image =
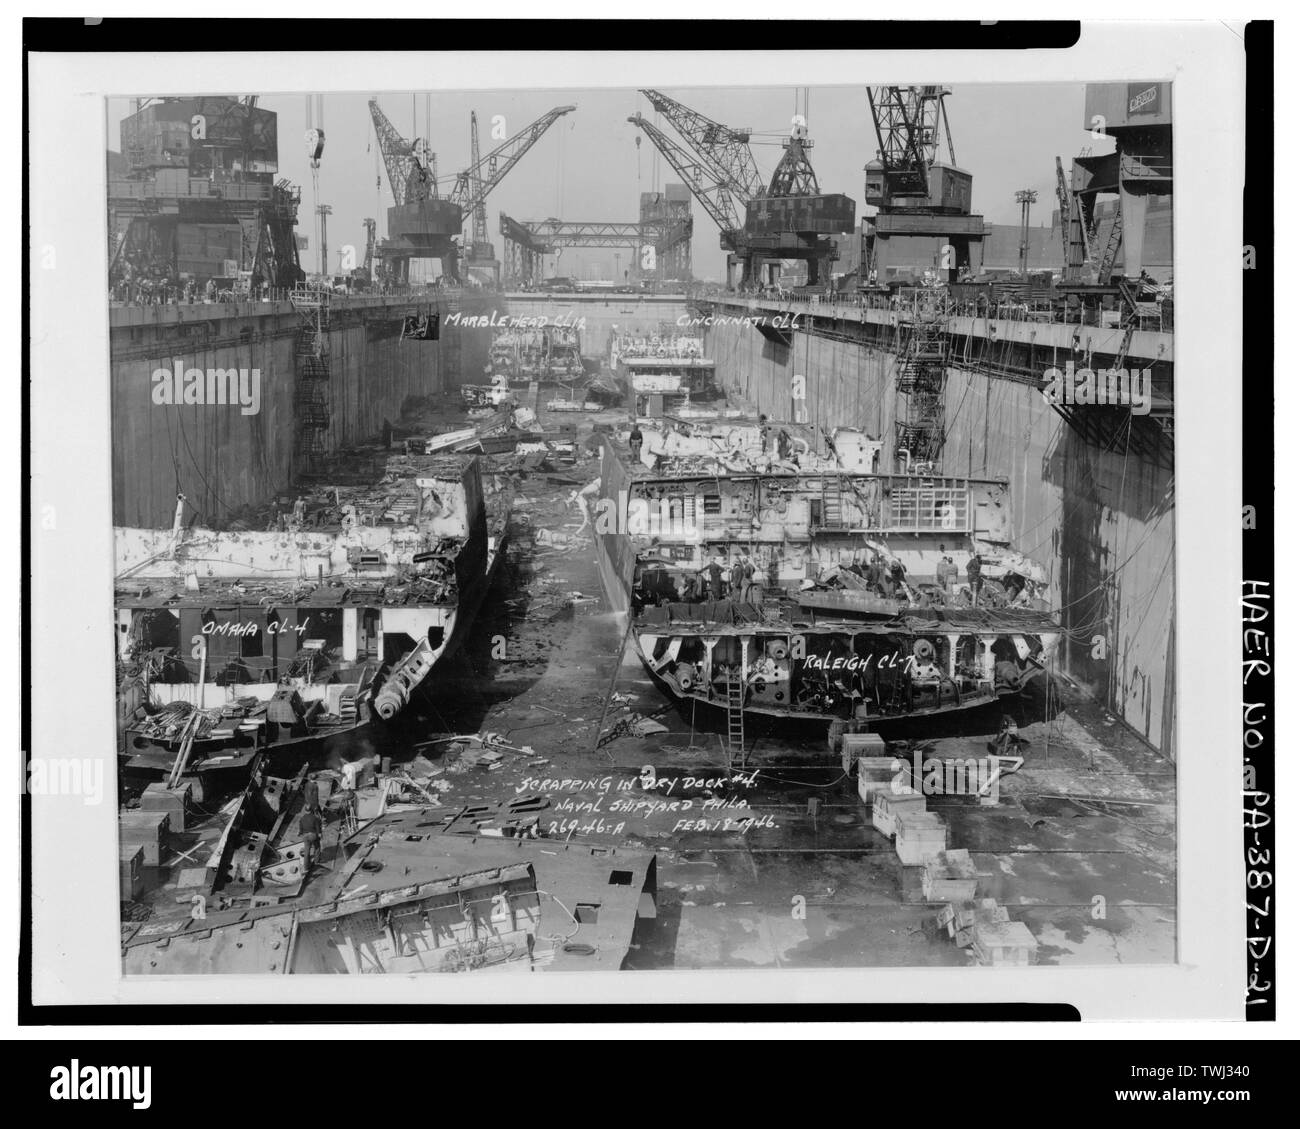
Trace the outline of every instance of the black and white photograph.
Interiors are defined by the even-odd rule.
[[[1134,75],[1132,82],[1032,87],[950,85],[354,95],[142,97],[109,104],[108,215],[123,961],[126,973],[276,973],[1153,962],[1175,959],[1173,505],[1175,288],[1171,84]],[[1000,129],[1028,101],[1038,108],[1029,134]]]
[[[62,436],[48,389],[32,441],[96,493],[84,543],[33,493],[38,558],[57,556],[35,591],[89,568],[76,638],[39,636],[35,712],[87,736],[34,747],[26,779],[45,945],[68,929],[49,852],[91,852],[67,832],[84,808],[97,859],[68,885],[114,907],[116,934],[96,928],[93,960],[118,1000],[281,999],[366,974],[347,1000],[595,999],[606,981],[650,1001],[698,985],[815,983],[815,999],[869,999],[875,975],[928,974],[946,1001],[995,983],[1120,1017],[1137,997],[1211,965],[1203,915],[1230,919],[1234,1006],[1246,990],[1242,902],[1190,876],[1218,833],[1198,787],[1231,815],[1241,869],[1239,814],[1241,679],[1238,432],[1240,335],[1211,333],[1209,289],[1198,204],[1241,177],[1240,137],[1208,162],[1213,104],[1241,115],[1241,63],[1207,81],[1204,61],[1232,29],[1168,28],[1169,57],[1148,48],[1159,26],[1090,24],[1057,64],[959,51],[862,52],[758,66],[686,51],[587,57],[475,53],[412,67],[379,54],[226,57],[189,39],[193,66],[119,68],[79,105],[99,142],[76,196],[98,246],[66,246],[34,194],[31,268],[71,259],[93,302],[63,314],[97,326],[75,377],[88,394],[75,435],[97,434],[102,456]],[[32,159],[52,158],[55,140],[33,123]],[[1189,441],[1174,393],[1198,397]],[[838,998],[828,976],[866,977]],[[1215,380],[1236,406],[1213,407]]]

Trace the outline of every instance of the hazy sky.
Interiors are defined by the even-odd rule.
[[[393,93],[378,96],[386,113],[403,137],[429,136],[437,154],[440,192],[450,192],[456,173],[470,164],[469,113],[477,111],[482,154],[500,144],[489,136],[494,115],[504,115],[507,137],[555,106],[574,104],[578,109],[558,121],[487,198],[489,236],[501,257],[498,215],[503,211],[518,220],[636,221],[640,194],[678,179],[647,137],[625,119],[638,111],[654,120],[653,108],[637,90],[556,90],[533,92],[435,93],[427,132],[424,93],[413,95]],[[1113,143],[1093,138],[1084,127],[1084,87],[1080,84],[1038,85],[956,86],[946,102],[958,164],[973,173],[974,209],[992,223],[1018,223],[1020,211],[1013,194],[1022,187],[1039,190],[1030,220],[1035,226],[1048,224],[1055,205],[1055,155],[1068,160],[1085,148],[1106,153]],[[307,128],[308,96],[262,96],[258,105],[279,114],[279,173],[304,189],[299,230],[310,233],[310,249],[303,254],[305,268],[316,270],[319,239],[313,212],[316,202],[332,205],[328,226],[333,270],[337,271],[339,248],[347,242],[364,249],[363,217],[377,217],[382,238],[392,197],[382,165],[376,190],[376,143],[367,104],[370,94],[324,94],[323,120],[326,142],[315,190],[302,136]],[[807,106],[812,163],[823,192],[842,192],[856,202],[859,220],[864,214],[862,166],[875,155],[876,144],[865,89],[859,86],[811,88]],[[766,181],[781,156],[779,143],[796,111],[796,87],[667,89],[663,92],[723,123],[774,135],[751,142],[760,172]],[[695,202],[693,258],[695,276],[721,278],[724,253],[719,248],[717,226]],[[557,274],[614,276],[613,251],[569,249],[560,257]],[[130,112],[129,100],[111,99],[108,106],[109,148],[120,149],[120,120]],[[620,254],[620,272],[629,266],[629,251]]]

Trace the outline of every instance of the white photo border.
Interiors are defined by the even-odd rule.
[[[105,213],[106,97],[151,94],[573,88],[607,88],[771,85],[847,86],[924,79],[956,84],[1172,80],[1174,93],[1176,278],[1176,504],[1178,857],[1178,964],[1100,968],[748,970],[558,974],[528,977],[212,977],[126,979],[121,974],[115,804],[84,806],[79,799],[32,796],[33,1004],[344,1004],[1069,1002],[1090,1019],[1241,1019],[1245,977],[1241,819],[1240,585],[1241,287],[1244,61],[1239,24],[1192,23],[1084,24],[1079,45],[1065,52],[1031,51],[993,58],[978,52],[553,52],[502,52],[499,68],[485,52],[325,53],[32,54],[29,58],[30,108],[32,691],[32,748],[104,752],[106,793],[115,794],[115,679],[108,631],[113,593]],[[70,694],[65,676],[71,666],[99,692]],[[43,271],[39,251],[54,245],[58,268]],[[52,530],[37,519],[47,505],[58,515]]]

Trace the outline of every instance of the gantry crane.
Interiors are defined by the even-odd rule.
[[[458,174],[452,191],[444,197],[438,193],[436,155],[426,140],[405,141],[389,121],[374,98],[368,103],[395,203],[388,211],[388,236],[379,251],[393,277],[400,282],[409,279],[409,261],[414,258],[440,258],[445,276],[459,280],[459,249],[455,240],[460,239],[466,214],[474,217],[474,242],[478,242],[480,210],[482,241],[486,243],[486,211],[482,208],[487,196],[556,120],[575,109],[575,105],[553,108],[480,159],[475,152],[470,168]],[[472,119],[472,137],[476,137],[476,119]]]
[[[902,261],[908,253],[915,259],[913,237],[930,240],[933,266],[951,281],[972,265],[971,245],[983,241],[983,216],[971,215],[972,179],[969,173],[956,167],[955,152],[944,103],[950,89],[934,85],[866,87],[878,148],[876,158],[865,166],[865,196],[867,204],[878,207],[878,215],[869,220],[864,259],[868,279],[880,286],[912,269],[916,264]],[[947,163],[940,160],[941,140],[946,140]],[[889,241],[899,236],[904,247]]]
[[[829,235],[854,229],[854,202],[841,194],[821,195],[807,152],[812,145],[802,119],[797,120],[785,144],[785,154],[765,188],[749,145],[750,130],[725,126],[655,90],[640,91],[675,128],[688,148],[684,149],[639,113],[627,119],[648,135],[721,229],[721,246],[728,254],[728,282],[735,264],[742,267],[740,285],[759,283],[764,265],[783,259],[802,259],[808,263],[808,285],[818,285],[838,252]]]
[[[865,166],[865,200],[879,210],[868,222],[863,255],[867,286],[883,287],[892,282],[915,281],[915,274],[932,267],[942,281],[953,282],[971,265],[971,242],[983,240],[983,218],[970,215],[971,175],[955,166],[955,153],[944,101],[951,91],[941,86],[867,87],[868,101],[878,144],[876,158]],[[933,286],[905,294],[898,307],[895,351],[897,358],[894,417],[894,459],[906,459],[908,467],[940,460],[947,434],[945,413],[951,303],[946,286]],[[946,139],[947,162],[940,161],[942,139]]]

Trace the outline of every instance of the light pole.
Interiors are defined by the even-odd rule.
[[[1016,201],[1021,204],[1021,216],[1019,258],[1020,272],[1022,276],[1027,274],[1029,247],[1029,216],[1030,206],[1037,201],[1037,191],[1032,189],[1023,189],[1016,192],[1015,197]]]

